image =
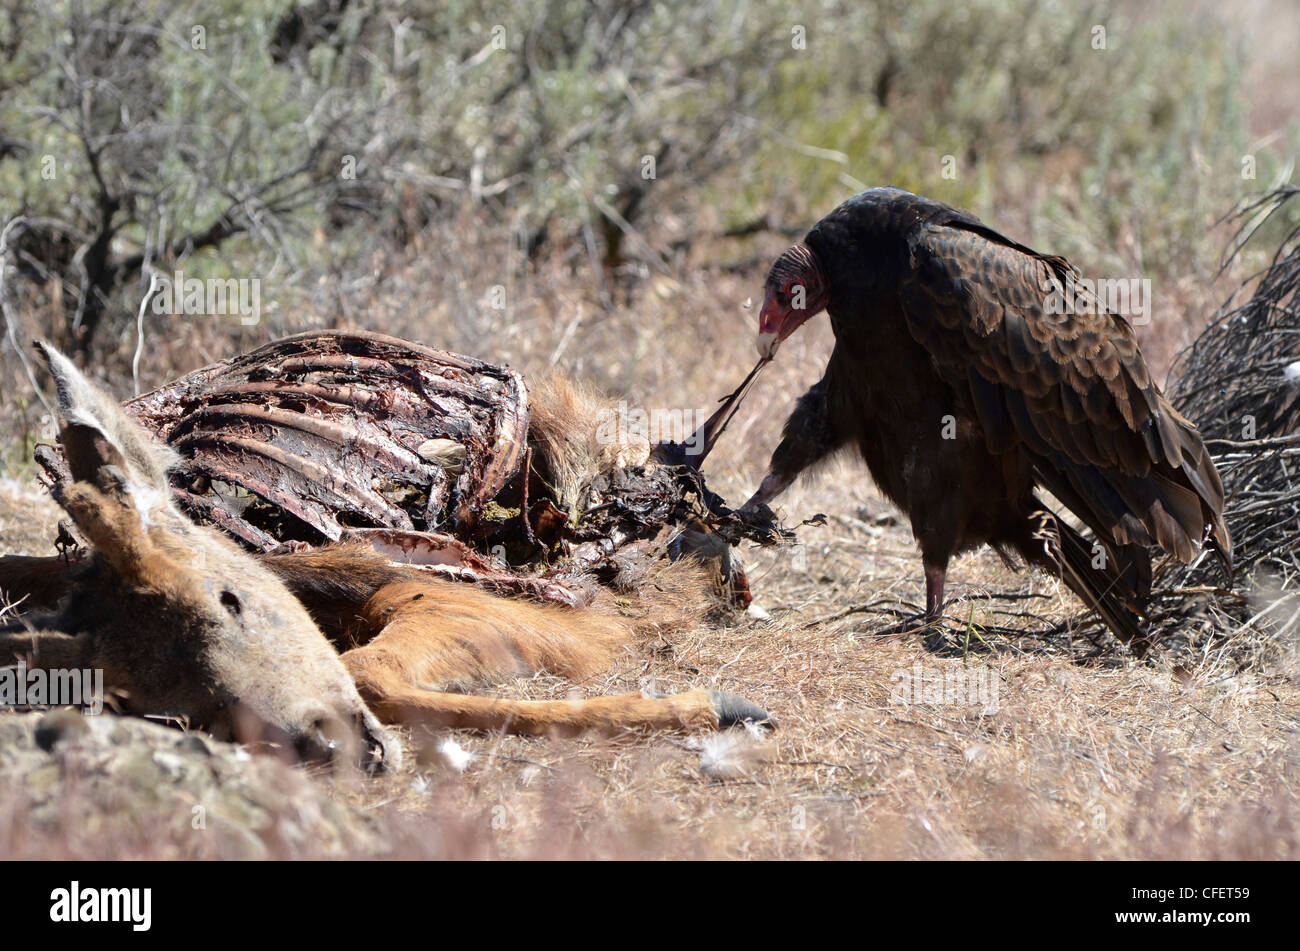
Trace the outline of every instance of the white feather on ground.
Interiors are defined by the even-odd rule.
[[[704,736],[698,740],[700,756],[699,769],[708,778],[721,780],[742,778],[770,757],[772,747],[761,728],[751,723],[746,723],[743,730],[733,729]]]
[[[475,753],[465,750],[454,738],[445,738],[438,744],[438,751],[452,768],[459,772],[464,772],[475,757]]]

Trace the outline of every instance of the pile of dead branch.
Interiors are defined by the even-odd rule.
[[[1256,665],[1272,655],[1300,631],[1300,373],[1300,222],[1300,189],[1288,185],[1237,211],[1237,230],[1225,256],[1225,266],[1241,253],[1260,231],[1291,215],[1282,239],[1266,270],[1247,281],[1198,339],[1180,355],[1171,376],[1170,397],[1179,410],[1198,423],[1223,480],[1227,499],[1225,517],[1234,545],[1234,572],[1230,587],[1211,557],[1188,566],[1168,563],[1158,577],[1150,624],[1168,646],[1203,652],[1226,650],[1239,663]],[[1243,304],[1239,302],[1253,283],[1254,290]]]

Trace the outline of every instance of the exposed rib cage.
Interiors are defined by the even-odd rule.
[[[215,523],[257,548],[268,551],[302,534],[302,542],[337,541],[349,527],[437,531],[445,527],[469,528],[518,470],[526,447],[528,412],[523,379],[513,370],[375,333],[321,331],[296,335],[201,369],[127,403],[128,412],[180,452],[188,464],[175,489],[184,506],[195,515]],[[436,460],[450,443],[461,448],[454,467]],[[247,491],[238,498],[214,490],[221,483]],[[297,521],[320,535],[301,532]]]

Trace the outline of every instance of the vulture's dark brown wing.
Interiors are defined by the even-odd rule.
[[[1223,488],[1197,429],[1168,403],[1152,381],[1128,321],[1109,313],[1078,282],[1078,275],[1063,259],[1039,255],[958,212],[950,218],[920,224],[910,243],[913,265],[900,285],[901,302],[911,334],[932,354],[940,373],[952,386],[967,390],[992,450],[1004,451],[1019,443],[1030,451],[1041,483],[1097,532],[1121,545],[1156,543],[1185,562],[1198,555],[1207,536],[1227,560],[1231,543],[1222,520]],[[1075,292],[1075,313],[1055,313],[1051,295],[1059,290],[1066,301]]]

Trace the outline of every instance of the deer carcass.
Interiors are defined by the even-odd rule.
[[[630,623],[612,613],[507,598],[439,577],[433,565],[390,558],[393,550],[450,551],[451,566],[539,599],[574,603],[581,572],[571,565],[569,579],[502,572],[456,537],[373,524],[307,544],[298,538],[258,557],[183,515],[178,505],[198,497],[195,471],[174,449],[152,438],[137,421],[95,388],[64,357],[46,349],[60,398],[62,460],[46,454],[53,492],[91,548],[82,558],[0,557],[0,588],[22,611],[0,631],[0,663],[26,662],[39,667],[98,667],[127,712],[176,716],[222,735],[282,740],[310,759],[333,755],[361,736],[368,761],[393,763],[398,749],[371,711],[384,720],[531,733],[713,728],[768,719],[761,709],[729,693],[700,689],[668,697],[634,694],[577,701],[508,701],[449,692],[462,684],[495,680],[543,668],[571,678],[595,674],[633,633]],[[461,526],[481,525],[483,476],[447,497]],[[211,520],[230,528],[252,503],[253,493],[243,494],[243,508]],[[268,487],[302,471],[291,465],[266,472]],[[538,546],[527,500],[521,499],[517,517]],[[626,524],[648,523],[633,505],[617,515]],[[513,474],[506,464],[495,478],[508,488]],[[219,503],[197,504],[192,512],[215,512]]]

